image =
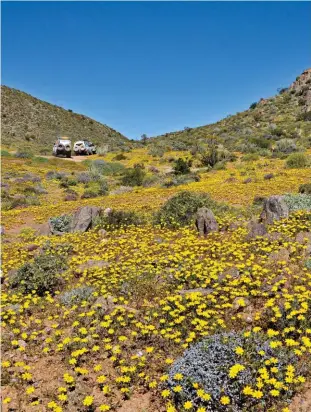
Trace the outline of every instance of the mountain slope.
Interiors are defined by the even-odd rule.
[[[22,148],[26,146],[30,147],[33,151],[42,153],[51,151],[53,143],[58,136],[68,136],[73,140],[88,139],[99,145],[108,145],[110,149],[122,148],[131,144],[127,138],[115,130],[88,117],[62,108],[43,101],[21,91],[5,86],[1,86],[1,98],[2,144],[8,147],[15,148]]]
[[[180,150],[202,143],[206,142],[207,138],[212,136],[216,137],[219,142],[229,149],[244,151],[245,146],[256,145],[256,141],[264,139],[272,141],[286,138],[295,139],[297,143],[310,147],[311,127],[311,69],[307,69],[286,89],[282,89],[277,96],[267,99],[262,99],[257,103],[253,104],[250,109],[245,111],[228,117],[216,123],[194,128],[185,128],[185,130],[169,133],[149,139],[148,144],[155,146],[169,147],[173,149]]]

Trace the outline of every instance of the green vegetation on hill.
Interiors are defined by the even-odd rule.
[[[244,153],[258,153],[262,155],[271,153],[286,154],[292,151],[300,151],[311,146],[311,69],[304,71],[289,88],[281,89],[277,95],[268,99],[263,99],[250,105],[248,110],[227,117],[216,123],[194,128],[187,127],[183,130],[164,134],[148,140],[149,150],[155,151],[160,149],[169,150],[190,150],[194,152],[204,151],[204,146],[209,145],[211,140],[231,151],[238,151]]]
[[[16,149],[22,149],[27,148],[34,153],[51,154],[53,144],[57,137],[62,136],[67,136],[73,140],[89,139],[99,146],[108,146],[109,150],[121,149],[133,145],[125,136],[111,128],[88,117],[57,106],[43,101],[21,91],[5,86],[1,86],[2,104],[1,118],[2,128],[2,144],[9,148]]]

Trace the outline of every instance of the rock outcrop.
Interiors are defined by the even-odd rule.
[[[265,200],[262,213],[261,213],[259,222],[267,224],[271,224],[276,220],[280,220],[281,218],[285,218],[289,216],[289,209],[284,200],[282,196],[278,196],[274,195]]]
[[[200,236],[205,236],[209,233],[214,231],[218,231],[218,225],[214,215],[212,211],[205,207],[199,208],[196,214],[196,219],[195,223]]]
[[[101,208],[97,207],[86,206],[79,209],[74,213],[70,229],[70,232],[84,232],[90,229],[94,223],[94,219],[100,215]]]

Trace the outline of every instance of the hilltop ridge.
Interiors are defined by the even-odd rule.
[[[186,127],[184,130],[167,133],[159,136],[152,137],[148,140],[149,145],[177,150],[185,150],[190,148],[194,145],[205,143],[207,138],[212,136],[216,138],[218,142],[230,150],[244,151],[249,150],[251,145],[255,149],[256,143],[255,138],[257,141],[264,139],[273,143],[273,141],[287,138],[292,139],[299,144],[305,147],[310,147],[311,125],[311,67],[302,73],[288,88],[279,89],[277,95],[269,98],[262,98],[257,102],[251,103],[249,109],[242,112],[231,115],[215,123],[193,128]]]
[[[24,92],[5,86],[1,86],[1,100],[2,144],[8,147],[15,148],[29,146],[33,151],[43,153],[47,151],[50,152],[55,139],[59,136],[67,136],[74,140],[87,139],[91,140],[98,145],[108,145],[110,149],[120,149],[130,144],[129,140],[119,132],[108,126],[88,117],[38,99]]]

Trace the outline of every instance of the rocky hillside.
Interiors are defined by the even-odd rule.
[[[266,99],[262,99],[250,105],[249,109],[226,118],[216,123],[195,128],[185,128],[184,130],[170,133],[149,139],[149,145],[171,148],[177,150],[182,150],[207,141],[212,136],[216,137],[219,143],[231,150],[237,150],[243,152],[250,152],[266,148],[283,139],[292,139],[293,143],[303,147],[310,147],[311,143],[311,69],[307,69],[287,88],[280,89],[276,96]]]
[[[108,145],[110,149],[117,149],[130,145],[129,140],[120,133],[109,127],[81,114],[74,113],[70,110],[66,110],[62,108],[43,101],[21,91],[1,85],[2,109],[1,119],[2,123],[2,145],[13,149],[29,147],[33,151],[39,153],[51,152],[52,144],[58,136],[67,136],[74,140],[86,138],[101,146]]]

